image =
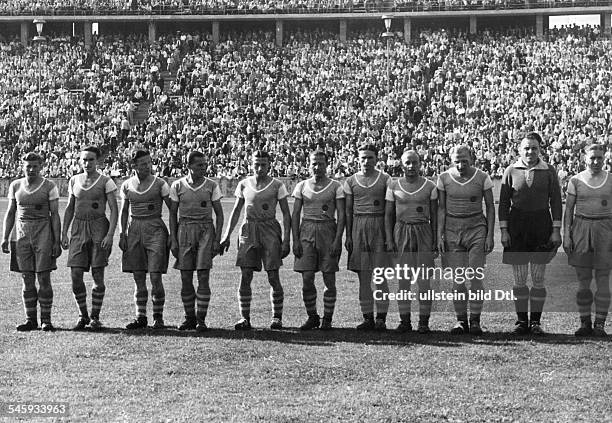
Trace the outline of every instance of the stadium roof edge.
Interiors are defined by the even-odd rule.
[[[355,20],[378,19],[385,13],[382,12],[370,12],[366,13],[320,13],[306,14],[224,15],[141,15],[80,15],[42,16],[48,22],[169,22],[192,21],[242,21],[309,20],[337,20],[342,19]],[[579,7],[545,8],[497,10],[460,10],[438,11],[408,12],[392,12],[394,18],[410,17],[414,18],[486,16],[490,17],[503,16],[561,15],[581,15],[607,13],[612,13],[612,6],[599,6],[595,7]],[[18,16],[12,15],[10,16],[0,16],[0,22],[16,22],[31,21],[42,17],[38,15],[26,15]]]

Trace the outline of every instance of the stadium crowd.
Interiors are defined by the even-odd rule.
[[[356,171],[355,147],[363,142],[374,142],[381,150],[378,167],[395,176],[401,173],[399,158],[405,147],[416,148],[424,159],[424,175],[435,176],[449,166],[448,149],[460,141],[471,145],[476,153],[477,165],[497,179],[516,157],[515,142],[526,131],[539,130],[545,138],[544,152],[557,167],[562,181],[581,170],[579,149],[596,140],[612,146],[611,60],[610,41],[600,37],[597,28],[550,30],[543,41],[521,28],[501,32],[483,31],[475,37],[456,30],[421,30],[411,45],[395,36],[388,53],[378,31],[352,32],[346,44],[338,41],[337,34],[320,30],[294,30],[286,34],[283,48],[276,47],[273,32],[254,31],[226,33],[218,45],[212,46],[210,34],[162,35],[153,47],[141,36],[105,36],[95,38],[94,49],[86,50],[82,40],[56,37],[43,45],[40,61],[37,46],[23,47],[17,42],[2,42],[0,56],[0,177],[17,177],[20,154],[37,150],[47,156],[47,176],[68,177],[78,171],[78,150],[83,143],[99,145],[107,152],[105,174],[122,177],[129,173],[127,157],[132,149],[139,145],[151,150],[157,175],[181,176],[187,152],[199,148],[209,156],[208,176],[239,178],[247,174],[251,150],[266,149],[276,157],[271,172],[274,176],[305,177],[308,152],[318,147],[329,151],[332,176],[343,177]],[[148,106],[148,118],[141,120],[135,118],[138,103]],[[39,68],[42,75],[41,97],[37,96]],[[612,158],[607,152],[608,170]]]
[[[352,12],[413,11],[479,9],[500,9],[533,7],[533,1],[517,0],[353,0],[38,0],[34,1],[20,0],[7,0],[0,3],[0,14],[11,15],[27,15],[106,14],[233,14],[286,13],[320,13],[344,11]],[[537,2],[544,7],[565,7],[609,5],[610,0],[542,0]]]

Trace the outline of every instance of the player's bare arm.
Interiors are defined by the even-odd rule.
[[[564,230],[563,247],[564,251],[568,254],[572,254],[572,248],[571,229],[573,222],[574,218],[574,214],[576,202],[576,196],[568,193],[566,198],[566,202],[564,215],[563,220]]]
[[[221,238],[222,230],[224,223],[224,215],[222,206],[220,200],[215,200],[217,201],[212,201],[212,207],[215,214],[215,237],[213,243],[213,253],[214,255],[218,254],[222,255],[223,251],[221,248]]]
[[[244,198],[236,198],[232,211],[230,215],[230,220],[224,236],[220,246],[220,251],[224,252],[228,251],[230,244],[230,239],[231,235],[237,224],[241,214],[245,202]]]
[[[346,234],[345,247],[349,255],[352,253],[353,249],[352,231],[353,223],[353,195],[345,193],[346,213],[345,212],[346,222]]]
[[[485,253],[488,254],[492,252],[494,247],[494,239],[495,217],[495,208],[493,196],[492,189],[484,190],[483,196],[484,196],[486,210],[487,228],[487,237],[485,241]]]
[[[123,251],[125,251],[127,247],[127,238],[126,240],[127,233],[129,214],[129,210],[130,204],[128,198],[123,198],[122,201],[120,223],[120,231],[119,248]]]
[[[430,224],[432,236],[434,237],[432,241],[432,250],[437,253],[438,249],[438,241],[437,243],[438,237],[438,200],[437,198],[434,200],[430,200]]]
[[[171,201],[169,216],[170,243],[170,250],[172,254],[175,258],[178,258],[178,241],[177,237],[178,231],[178,213],[179,203],[175,201]]]
[[[61,247],[65,250],[69,248],[69,240],[68,231],[74,216],[75,203],[76,199],[73,195],[69,195],[69,201],[64,214],[64,219],[62,229],[61,243]]]
[[[390,201],[386,200],[385,205],[385,248],[387,252],[396,252],[397,248],[394,241],[393,233],[393,229],[395,225],[396,216],[395,213],[395,202]]]
[[[284,258],[288,256],[290,252],[291,221],[292,219],[287,199],[286,197],[279,200],[279,204],[283,215],[283,225],[284,231],[282,243],[281,254],[281,258]]]
[[[332,247],[330,254],[334,257],[340,256],[342,251],[342,239],[344,230],[345,222],[345,198],[337,198],[336,201],[337,225],[336,234]]]
[[[102,248],[109,250],[112,246],[114,236],[118,221],[118,208],[116,196],[116,190],[107,194],[107,203],[109,207],[110,213],[109,228],[107,234],[103,240],[101,244]]]
[[[6,254],[10,253],[9,242],[10,233],[11,233],[14,226],[15,221],[16,209],[17,208],[15,199],[11,199],[4,217],[3,227],[3,231],[2,252]]]
[[[291,227],[292,225],[293,243],[293,253],[296,258],[300,258],[303,252],[302,247],[300,240],[300,227],[301,221],[302,199],[300,198],[296,198],[294,203],[292,215],[292,220]]]
[[[57,199],[49,201],[49,208],[51,224],[52,231],[54,239],[52,250],[52,257],[56,258],[60,256],[62,252],[60,239],[61,233],[61,222],[59,214],[59,206],[58,208],[59,200]]]
[[[437,245],[439,253],[445,253],[444,235],[444,231],[446,218],[446,193],[443,191],[439,191],[438,204],[437,241]]]

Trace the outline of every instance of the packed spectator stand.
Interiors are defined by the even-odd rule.
[[[475,36],[456,29],[420,30],[409,45],[396,36],[388,52],[377,28],[351,33],[346,43],[339,42],[337,34],[326,30],[295,30],[286,33],[284,47],[276,47],[273,32],[253,30],[226,33],[216,46],[208,33],[161,35],[153,46],[144,37],[133,35],[96,36],[92,50],[85,49],[83,40],[62,36],[48,36],[39,61],[37,46],[23,47],[17,40],[0,43],[0,176],[11,178],[19,174],[19,156],[34,149],[47,156],[47,176],[68,177],[78,171],[77,156],[82,144],[98,144],[107,152],[105,174],[124,177],[129,171],[127,158],[134,147],[143,146],[152,150],[156,173],[166,176],[183,175],[185,156],[192,149],[204,150],[209,158],[209,176],[239,178],[247,174],[250,152],[261,147],[274,153],[273,176],[301,177],[307,174],[307,153],[318,147],[329,151],[332,176],[341,177],[356,171],[355,153],[357,144],[374,141],[381,149],[379,167],[396,176],[401,173],[399,158],[406,146],[417,149],[424,159],[424,174],[432,177],[448,167],[448,149],[459,141],[473,145],[478,165],[497,178],[516,157],[515,142],[526,130],[538,130],[545,136],[547,158],[557,166],[562,181],[581,169],[580,148],[594,140],[612,145],[611,43],[593,27],[550,30],[541,41],[529,29],[483,30]],[[39,97],[38,70],[43,74]],[[608,170],[612,155],[607,154]]]

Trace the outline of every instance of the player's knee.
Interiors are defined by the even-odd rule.
[[[590,286],[592,279],[593,275],[592,268],[576,267],[576,275],[581,289],[588,289]]]
[[[35,274],[32,272],[24,272],[22,274],[23,290],[31,290],[36,289],[35,280]]]
[[[592,304],[593,300],[593,295],[590,289],[581,289],[577,291],[576,296],[576,301],[578,306],[589,306]]]
[[[83,280],[84,271],[85,269],[78,267],[72,267],[71,270],[71,276],[73,283],[77,282],[78,284],[79,280],[81,283]],[[93,276],[93,272],[92,270],[92,274]]]

